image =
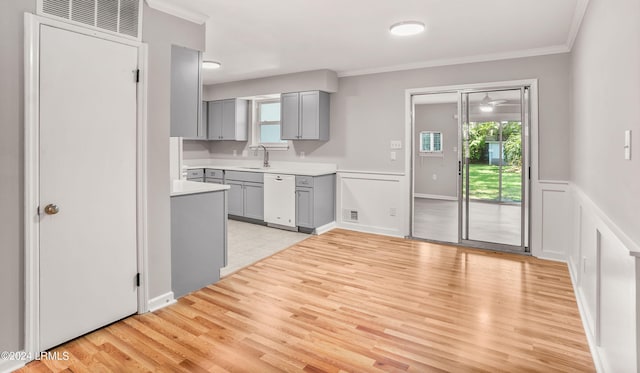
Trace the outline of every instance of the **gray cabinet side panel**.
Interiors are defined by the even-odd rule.
[[[222,101],[213,101],[208,103],[207,123],[208,125],[208,139],[213,140],[219,140],[222,132]]]
[[[171,244],[172,290],[177,298],[186,294],[218,281],[220,277],[220,269],[224,264],[226,236],[225,192],[215,192],[171,197]]]
[[[286,93],[281,95],[281,139],[286,140],[297,140],[299,133],[299,93]]]
[[[230,186],[230,188],[228,191],[228,213],[231,215],[244,216],[244,192],[243,183],[241,182],[226,181],[226,184]]]
[[[264,220],[264,185],[256,183],[245,182],[244,185],[245,189],[244,198],[245,196],[244,205],[244,217],[251,218],[260,220]]]
[[[300,131],[301,139],[315,140],[319,139],[319,91],[312,91],[308,92],[300,92],[300,109],[301,113],[300,118]]]
[[[335,221],[335,191],[336,185],[335,178],[335,174],[320,176],[314,178],[314,203],[313,216],[314,228],[316,228],[329,223]]]
[[[319,140],[328,141],[330,138],[330,93],[320,91],[319,102]]]
[[[170,118],[171,122],[170,131],[172,137],[198,138],[198,120],[200,108],[200,80],[199,51],[173,45],[171,49],[171,85],[170,92],[171,96],[170,111]]]

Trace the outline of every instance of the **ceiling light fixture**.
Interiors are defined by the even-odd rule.
[[[203,61],[202,66],[205,69],[217,69],[221,67],[221,63],[216,61]]]
[[[391,34],[398,36],[410,36],[418,34],[425,30],[425,24],[421,22],[417,21],[404,21],[392,25],[389,30]]]

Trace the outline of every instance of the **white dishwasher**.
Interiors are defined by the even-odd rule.
[[[271,224],[294,228],[296,225],[295,175],[274,174],[264,173],[264,221]]]

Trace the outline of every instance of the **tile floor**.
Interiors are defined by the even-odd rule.
[[[289,247],[311,236],[303,233],[294,232],[233,220],[228,220],[228,228],[227,232],[228,241],[227,245],[228,249],[228,265],[221,269],[221,277],[228,275],[244,267],[254,263],[277,252]]]

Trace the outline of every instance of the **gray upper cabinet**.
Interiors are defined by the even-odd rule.
[[[329,140],[330,97],[329,93],[321,91],[308,91],[302,92],[285,93],[281,95],[281,138],[287,140],[321,140],[325,141]]]
[[[171,88],[170,117],[171,123],[170,132],[170,136],[175,137],[183,137],[189,139],[206,139],[206,130],[201,111],[201,54],[199,51],[173,45],[171,49]]]
[[[208,128],[208,140],[214,140],[247,141],[248,125],[248,101],[240,99],[227,99],[208,102],[207,124]]]

